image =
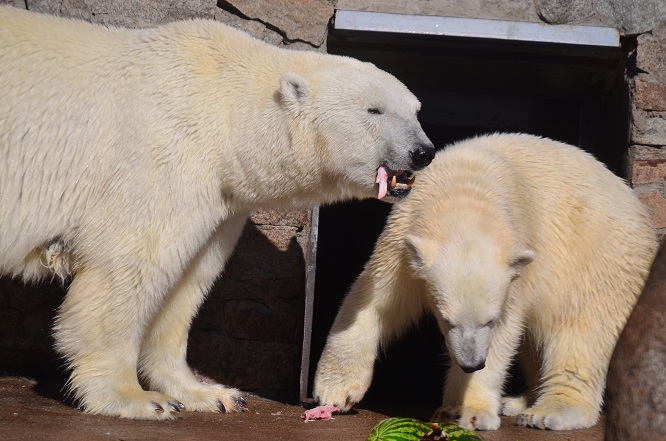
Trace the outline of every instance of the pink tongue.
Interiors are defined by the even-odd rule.
[[[377,171],[377,175],[376,182],[379,186],[378,197],[376,198],[381,199],[387,194],[387,181],[388,175],[384,167],[379,167]]]

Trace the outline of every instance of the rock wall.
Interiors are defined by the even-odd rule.
[[[137,28],[154,26],[161,23],[194,18],[204,18],[217,20],[243,30],[258,38],[275,45],[287,45],[300,49],[325,51],[327,28],[336,0],[246,0],[163,0],[0,0],[0,4],[10,4],[14,6],[38,12],[80,19],[105,25]]]
[[[628,165],[627,176],[644,203],[649,207],[655,225],[661,238],[666,237],[666,25],[642,35],[636,39],[636,46],[628,61],[627,78],[630,88],[630,147],[628,155]]]

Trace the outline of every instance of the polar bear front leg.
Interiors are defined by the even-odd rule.
[[[64,355],[72,372],[67,386],[80,406],[89,413],[138,419],[173,419],[181,404],[173,397],[143,390],[137,379],[137,363],[142,333],[150,311],[150,301],[142,297],[150,295],[140,291],[131,274],[115,274],[115,279],[105,268],[85,267],[77,273],[59,310],[54,329],[57,350]]]
[[[560,331],[550,336],[543,352],[541,383],[538,388],[538,395],[533,405],[519,414],[516,421],[518,425],[550,430],[569,430],[593,427],[598,421],[601,409],[608,365],[613,347],[599,337],[600,331],[589,324],[585,323],[592,331],[574,328]]]
[[[327,343],[318,364],[314,382],[313,393],[315,400],[322,405],[330,405],[338,407],[341,411],[345,412],[362,399],[371,383],[373,373],[373,369],[379,343],[379,324],[375,315],[369,311],[356,315],[358,319],[347,329],[333,329],[328,338]]]
[[[372,260],[353,285],[343,303],[330,332],[316,371],[313,392],[315,398],[321,405],[335,405],[342,411],[348,411],[351,407],[362,399],[371,383],[374,365],[380,345],[384,345],[418,319],[425,308],[422,285],[408,277],[406,271],[402,271],[401,262],[395,258],[379,262]],[[383,266],[392,267],[384,273]],[[380,238],[378,246],[385,246]]]
[[[499,416],[501,405],[501,395],[504,373],[499,369],[494,367],[488,363],[484,369],[467,375],[461,368],[454,364],[450,365],[445,387],[443,403],[434,413],[431,420],[438,422],[453,421],[466,429],[475,430],[494,430],[499,429],[501,420]]]
[[[540,366],[538,359],[539,355],[535,349],[536,345],[531,341],[529,333],[525,334],[520,346],[519,353],[521,370],[524,375],[528,388],[522,395],[516,396],[504,396],[502,399],[502,406],[501,415],[508,416],[516,417],[525,411],[534,400],[534,393],[538,390],[537,383],[539,374]]]
[[[317,366],[313,389],[313,396],[321,405],[333,405],[345,412],[362,399],[371,383],[374,365],[378,350],[380,335],[380,323],[376,305],[372,300],[366,301],[362,299],[373,296],[368,282],[369,274],[363,273],[351,288],[344,301],[328,336],[326,345]]]
[[[149,388],[177,398],[187,410],[210,412],[230,412],[241,411],[244,407],[245,403],[239,390],[214,383],[199,381],[192,372],[186,361],[186,353],[188,336],[192,321],[203,301],[231,254],[240,236],[247,219],[247,215],[237,215],[223,222],[205,246],[188,265],[180,281],[172,290],[151,324],[141,347],[139,372],[147,381]]]
[[[496,326],[489,349],[485,368],[471,373],[465,373],[455,362],[450,366],[446,381],[442,406],[435,411],[431,421],[454,421],[462,427],[473,430],[499,430],[501,420],[499,415],[502,409],[502,394],[507,371],[520,340],[522,329],[522,322],[517,311],[510,311]]]

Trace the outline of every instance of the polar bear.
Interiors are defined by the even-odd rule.
[[[488,430],[500,428],[500,413],[516,416],[520,425],[563,430],[590,427],[598,421],[610,357],[619,334],[645,282],[657,244],[647,212],[629,187],[590,155],[572,146],[524,134],[494,134],[461,142],[440,152],[428,169],[422,173],[409,198],[395,207],[366,267],[348,293],[335,320],[317,368],[313,396],[322,404],[339,406],[343,411],[360,401],[370,384],[378,348],[397,336],[428,310],[437,317],[452,363],[446,379],[442,406],[435,412],[434,420],[454,419],[465,428]],[[532,390],[526,397],[502,397],[507,369],[518,351]]]
[[[57,347],[71,369],[70,388],[83,409],[92,413],[140,419],[171,419],[182,409],[201,411],[237,411],[243,407],[242,393],[232,388],[199,382],[186,363],[186,344],[191,321],[234,248],[249,212],[260,207],[289,208],[373,196],[396,201],[409,193],[414,172],[426,166],[434,156],[434,148],[417,121],[419,102],[400,81],[370,64],[343,57],[275,48],[215,21],[184,21],[145,30],[110,29],[83,22],[35,14],[9,7],[0,8],[0,272],[30,281],[54,274],[74,277],[58,313],[54,330]]]

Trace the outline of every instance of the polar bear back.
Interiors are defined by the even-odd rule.
[[[109,245],[130,255],[141,240],[163,250],[172,248],[170,238],[191,236],[186,242],[194,244],[204,240],[222,219],[261,208],[304,207],[348,198],[373,196],[377,168],[388,160],[396,170],[407,169],[412,146],[426,138],[415,116],[421,103],[396,78],[368,63],[341,56],[276,48],[219,22],[202,20],[176,22],[141,30],[111,28],[0,6],[0,224],[13,226],[0,235],[0,273],[35,279],[41,276],[40,249],[54,241],[66,244],[82,259],[113,267],[113,262],[105,262]],[[370,120],[367,106],[381,105],[386,115]],[[289,105],[282,89],[295,91]]]
[[[442,215],[442,206],[454,206],[448,199],[461,199],[471,192],[476,192],[496,204],[510,222],[512,228],[523,245],[536,251],[536,260],[525,270],[524,285],[531,293],[529,320],[541,322],[531,324],[534,331],[544,333],[567,320],[580,320],[583,315],[592,323],[603,318],[603,308],[618,309],[627,315],[640,292],[655,249],[654,235],[648,213],[629,186],[588,153],[574,147],[547,139],[521,134],[497,134],[476,138],[453,145],[440,152],[417,184],[409,200],[399,210],[403,213],[394,220],[404,226],[399,230],[436,235],[446,219],[464,227],[466,219],[453,219],[451,214]],[[543,308],[550,309],[550,314],[538,313]]]

